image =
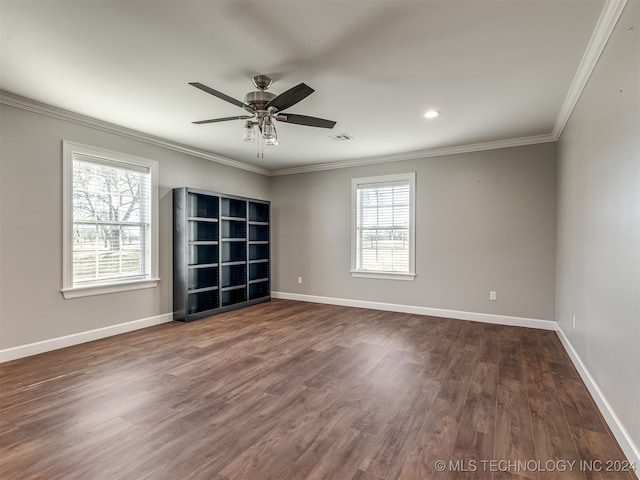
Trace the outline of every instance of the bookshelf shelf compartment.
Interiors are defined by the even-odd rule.
[[[260,279],[270,279],[270,270],[268,262],[262,262],[260,263],[253,263],[249,264],[249,281],[252,281]]]
[[[246,285],[247,281],[247,268],[246,264],[242,263],[243,264],[224,265],[221,272],[220,285],[222,289],[229,287],[242,286]]]
[[[210,264],[218,262],[218,245],[206,245],[190,244],[189,247],[189,265],[191,266],[201,264]]]
[[[269,258],[269,244],[249,244],[249,260],[264,260]]]
[[[226,307],[234,305],[238,305],[247,302],[247,294],[246,287],[230,289],[221,292],[222,298],[222,306]]]
[[[258,203],[254,202],[249,204],[249,221],[254,222],[261,222],[267,224],[270,222],[269,203]]]
[[[173,190],[174,210],[174,296],[174,320],[191,321],[240,307],[270,300],[270,207],[269,202],[182,187]]]
[[[214,290],[210,290],[202,292],[192,293],[188,294],[188,314],[192,315],[211,310],[217,308],[219,295],[218,294],[218,289]]]
[[[217,288],[218,282],[218,266],[208,266],[210,267],[196,268],[190,268],[188,271],[188,291],[214,287]]]
[[[194,192],[190,192],[188,195],[188,217],[199,217],[205,219],[210,219],[217,220],[219,216],[218,214],[219,210],[219,201],[218,197]]]
[[[218,241],[218,222],[212,222],[211,219],[201,220],[189,219],[189,239],[193,241]]]
[[[257,224],[249,224],[249,241],[269,241],[269,225]]]
[[[236,198],[226,198],[222,197],[221,200],[221,216],[224,218],[228,218],[241,219],[246,220],[246,211],[247,213],[246,199]]]
[[[224,239],[246,239],[247,226],[245,220],[229,219],[221,219],[221,237]]]
[[[246,242],[227,241],[223,241],[221,244],[221,258],[222,262],[246,262],[246,253],[247,249]]]
[[[268,280],[263,282],[257,282],[249,284],[249,300],[260,298],[268,294],[270,286]]]

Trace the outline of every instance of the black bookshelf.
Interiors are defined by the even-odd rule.
[[[174,218],[174,296],[174,320],[191,321],[233,309],[270,300],[270,202],[181,187],[173,190]]]

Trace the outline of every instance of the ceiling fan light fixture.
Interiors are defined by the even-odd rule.
[[[253,143],[255,140],[255,131],[253,123],[251,121],[247,121],[243,132],[243,141],[250,143]]]
[[[266,120],[262,128],[262,135],[265,140],[274,140],[276,137],[276,133],[275,126],[271,122],[270,120]]]

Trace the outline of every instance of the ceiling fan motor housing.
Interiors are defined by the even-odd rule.
[[[254,91],[246,94],[244,98],[244,103],[254,108],[253,111],[245,107],[245,110],[249,111],[250,113],[254,113],[255,111],[266,110],[266,106],[276,95],[272,93],[264,91]]]

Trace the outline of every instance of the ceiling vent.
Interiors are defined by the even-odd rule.
[[[354,138],[353,137],[346,133],[340,133],[329,137],[336,141],[344,141],[351,140]]]

